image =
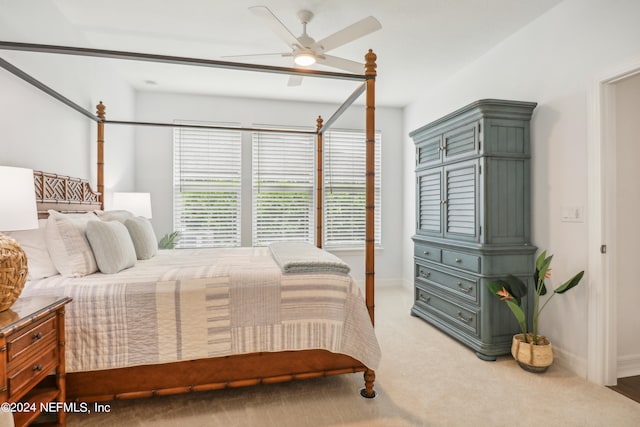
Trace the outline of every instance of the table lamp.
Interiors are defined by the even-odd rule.
[[[31,169],[4,166],[0,166],[0,231],[14,231],[38,228],[38,221],[33,174]],[[0,311],[7,310],[15,301],[22,291],[28,275],[27,258],[25,253],[16,241],[0,232]]]
[[[126,210],[134,214],[134,216],[141,216],[148,219],[152,218],[152,214],[150,198],[150,193],[128,192],[115,192],[113,195],[113,200],[112,207],[116,210]]]

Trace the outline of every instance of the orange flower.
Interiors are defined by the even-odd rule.
[[[545,278],[548,279],[551,277],[551,270],[553,270],[549,268],[545,274]]]
[[[506,289],[504,286],[500,291],[496,292],[496,296],[497,295],[501,297],[500,300],[503,301],[509,299],[514,299]]]

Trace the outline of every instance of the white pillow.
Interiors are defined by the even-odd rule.
[[[18,242],[26,254],[28,262],[28,276],[29,280],[39,279],[57,275],[58,271],[52,261],[46,245],[45,234],[45,227],[47,223],[47,219],[39,219],[39,228],[31,230],[27,230],[8,232],[3,233],[13,238]]]
[[[130,267],[136,265],[136,254],[134,246],[126,227],[118,221],[91,221],[87,223],[87,228],[86,235],[94,254],[99,269],[102,273],[113,274]]]
[[[49,253],[56,268],[63,277],[81,277],[97,271],[97,265],[86,235],[86,226],[88,221],[99,221],[95,214],[91,213],[83,214],[63,214],[53,210],[49,210],[49,216],[45,230],[45,237]]]
[[[158,243],[151,223],[146,217],[134,217],[136,218],[127,219],[124,223],[130,235],[134,245],[137,259],[142,260],[150,259],[157,254],[158,248]]]

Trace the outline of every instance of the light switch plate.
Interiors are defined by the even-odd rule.
[[[584,206],[562,206],[562,211],[561,222],[584,222]]]

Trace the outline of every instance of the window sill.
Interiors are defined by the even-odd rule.
[[[323,247],[323,249],[329,252],[335,253],[339,253],[343,255],[359,255],[365,252],[365,247]],[[374,248],[374,252],[382,252],[385,248],[381,246],[377,246]]]

